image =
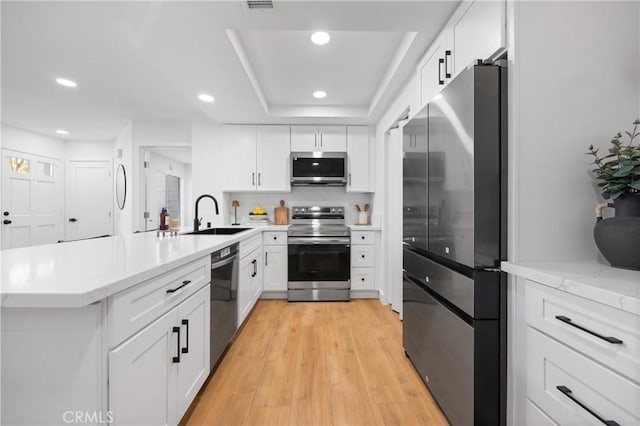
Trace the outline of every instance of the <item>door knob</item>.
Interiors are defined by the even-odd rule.
[[[3,224],[7,225],[12,223],[12,221],[10,220],[5,220],[4,219]]]
[[[79,221],[75,218],[71,218],[67,221],[72,222],[76,222]]]

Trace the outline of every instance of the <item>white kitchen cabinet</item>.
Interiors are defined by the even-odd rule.
[[[263,250],[264,256],[264,278],[263,283],[265,292],[282,292],[287,291],[288,269],[288,249],[287,245],[265,245]]]
[[[405,125],[403,128],[403,152],[410,152],[427,153],[427,144],[426,119],[424,119],[424,127],[419,128],[412,126]]]
[[[231,125],[224,128],[224,147],[225,177],[224,190],[241,192],[254,191],[277,192],[290,192],[290,184],[289,160],[290,152],[290,126],[241,126]]]
[[[347,126],[347,146],[348,168],[348,179],[346,188],[346,192],[368,192],[370,189],[370,166],[369,143],[369,129],[365,126]]]
[[[210,287],[208,285],[197,294],[178,306],[178,317],[181,329],[181,358],[178,364],[177,399],[178,420],[182,417],[194,399],[210,373]]]
[[[209,325],[210,287],[207,285],[188,299],[159,318],[109,353],[109,411],[113,413],[115,425],[143,424],[152,425],[170,425],[177,424],[207,377],[209,370],[209,346],[210,342]]]
[[[333,152],[347,152],[347,133],[346,126],[305,126],[293,125],[291,128],[291,152],[312,152],[316,151]]]
[[[116,349],[109,353],[109,409],[114,415],[113,424],[130,425],[138,424],[161,425],[171,425],[176,423],[177,414],[176,397],[176,388],[178,365],[172,358],[178,356],[178,335],[173,330],[179,330],[177,309],[174,308]]]
[[[506,28],[505,21],[506,1],[482,1],[476,0],[468,4],[468,6],[451,27],[453,38],[453,68],[453,78],[476,59],[486,59],[496,52],[500,48],[506,46]]]
[[[290,126],[274,126],[258,126],[257,131],[257,191],[284,192],[290,192]]]
[[[431,46],[422,60],[418,65],[417,75],[419,84],[418,86],[420,105],[425,105],[450,81],[453,60],[451,51],[452,37],[452,33],[450,29],[445,28]]]
[[[256,178],[257,151],[256,147],[257,131],[256,126],[233,126],[224,126],[224,154],[225,174],[224,190],[231,191],[252,191],[256,189]]]
[[[260,245],[247,254],[241,254],[239,266],[238,301],[238,313],[237,326],[240,327],[251,311],[262,293],[263,285],[263,280],[262,249]]]
[[[375,240],[375,231],[371,231],[367,230],[363,231],[355,229],[351,231],[351,291],[364,290],[375,290],[375,253],[376,249]]]

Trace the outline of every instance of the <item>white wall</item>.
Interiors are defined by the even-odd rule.
[[[63,140],[43,135],[2,123],[1,130],[2,148],[55,159],[63,160],[65,153],[65,144]]]
[[[590,158],[584,154],[590,144],[607,149],[611,138],[617,131],[629,129],[633,120],[640,115],[640,47],[638,2],[515,2],[515,32],[511,49],[510,84],[510,176],[512,188],[510,195],[510,261],[543,261],[593,259],[598,256],[592,234],[595,222],[594,207],[601,200],[589,170]]]
[[[115,235],[125,235],[134,232],[133,219],[133,205],[135,198],[129,188],[134,188],[139,184],[136,178],[133,167],[133,152],[132,129],[130,122],[122,131],[114,143],[114,149],[113,153],[114,163],[114,169],[117,169],[119,164],[123,164],[127,175],[127,195],[124,209],[120,210],[117,206],[114,206],[115,216],[115,220],[114,225]],[[122,156],[118,156],[118,150],[122,150]]]
[[[224,179],[223,138],[222,127],[205,118],[193,119],[192,126],[192,192],[194,202],[201,194],[210,194],[216,198],[222,211],[216,217],[212,201],[208,200],[203,200],[199,209],[199,216],[203,217],[203,224],[210,220],[214,226],[220,226],[226,223],[222,208],[223,200],[222,183]],[[191,222],[186,226],[193,226]]]
[[[114,157],[114,141],[66,141],[64,144],[66,161],[111,161]]]
[[[362,209],[366,203],[372,204],[372,195],[367,193],[346,193],[345,188],[337,187],[293,187],[291,193],[225,193],[223,205],[220,209],[224,211],[225,224],[230,224],[233,213],[231,206],[231,200],[237,200],[241,203],[238,212],[238,219],[241,224],[248,222],[248,215],[258,204],[267,211],[270,221],[274,221],[274,208],[279,206],[280,200],[285,200],[285,207],[300,206],[340,206],[345,208],[345,220],[347,224],[355,224],[357,220],[357,213],[355,205],[359,204]],[[378,214],[376,206],[372,206],[372,214]],[[207,223],[205,218],[202,223]]]

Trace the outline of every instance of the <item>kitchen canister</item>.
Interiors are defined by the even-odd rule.
[[[367,225],[369,217],[368,212],[364,211],[362,211],[358,213],[358,224],[363,225]]]

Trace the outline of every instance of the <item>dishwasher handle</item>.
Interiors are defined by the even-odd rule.
[[[217,269],[225,266],[234,262],[238,256],[236,253],[235,255],[234,255],[230,257],[211,264],[211,270]]]

